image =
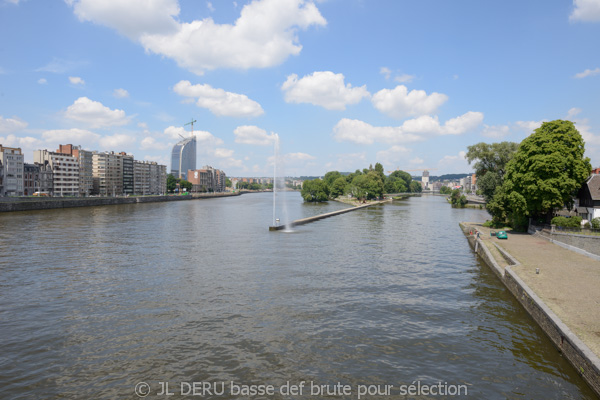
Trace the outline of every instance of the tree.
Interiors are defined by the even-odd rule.
[[[167,188],[167,192],[173,193],[176,187],[176,183],[177,183],[176,179],[172,174],[168,174],[167,176],[167,180],[166,184]]]
[[[375,165],[374,169],[380,177],[380,179],[383,181],[381,182],[385,182],[386,177],[384,171],[384,169],[381,163],[377,162]]]
[[[226,178],[226,187],[232,187],[232,183],[230,179],[228,178]]]
[[[440,194],[449,194],[453,191],[452,190],[450,187],[446,186],[442,186],[440,189]]]
[[[182,179],[182,180],[179,181],[180,187],[183,191],[184,187],[188,192],[192,190],[192,186],[193,186],[191,182]]]
[[[588,177],[591,170],[590,159],[584,156],[585,148],[584,141],[572,122],[559,120],[545,122],[528,137],[522,141],[515,155],[507,165],[503,183],[493,198],[492,207],[488,209],[496,219],[507,218],[511,220],[514,228],[526,229],[528,217],[544,217],[549,223],[554,209],[561,209],[565,206],[572,208],[574,196]]]
[[[487,172],[496,172],[501,180],[506,170],[506,166],[518,149],[518,143],[510,142],[506,142],[488,144],[483,142],[467,147],[468,151],[465,157],[470,165],[474,160],[475,162],[473,166],[475,170],[478,179],[482,178]]]
[[[410,184],[410,191],[413,193],[421,193],[422,191],[422,186],[420,182],[416,181],[412,181]]]
[[[323,202],[329,200],[329,193],[327,185],[322,180],[318,179],[308,180],[304,181],[302,190],[301,194],[305,202]]]
[[[330,187],[330,196],[335,199],[336,198],[341,196],[345,194],[346,190],[347,183],[345,178],[341,176],[340,175],[333,183]]]
[[[497,188],[501,186],[502,184],[508,162],[512,159],[519,146],[516,142],[506,142],[488,144],[483,142],[467,147],[468,151],[465,157],[470,165],[474,161],[474,168],[478,179],[477,185],[481,190],[486,202],[490,202]]]
[[[351,192],[357,199],[366,199],[368,200],[380,197],[383,195],[384,184],[379,175],[375,170],[370,170],[368,173],[355,176],[351,184]]]
[[[500,176],[497,172],[493,171],[488,171],[487,173],[477,180],[477,185],[486,202],[491,201],[496,191],[497,187],[501,186],[501,180]]]
[[[323,180],[328,187],[331,188],[335,180],[342,176],[339,171],[330,171],[325,174]]]

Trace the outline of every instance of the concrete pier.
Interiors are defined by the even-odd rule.
[[[352,207],[314,216],[301,219],[293,221],[291,223],[274,226],[270,226],[269,229],[271,231],[283,230],[283,229],[306,224],[312,222],[323,219],[353,211],[376,205],[382,204],[390,200],[384,200],[358,206]]]

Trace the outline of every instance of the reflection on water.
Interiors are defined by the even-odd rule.
[[[267,231],[272,218],[272,195],[266,193],[221,199],[0,214],[0,318],[0,398],[135,398],[134,387],[140,380],[150,384],[153,395],[160,391],[160,382],[167,381],[178,388],[179,382],[229,382],[280,385],[299,382],[400,385],[412,382],[466,384],[471,398],[595,398],[592,393],[493,274],[472,253],[458,226],[459,220],[484,221],[486,211],[450,208],[442,197],[424,196],[365,209],[294,228],[293,234]],[[341,203],[303,204],[299,193],[285,193],[277,201],[285,201],[292,220],[347,207]],[[215,398],[236,398],[228,393]]]

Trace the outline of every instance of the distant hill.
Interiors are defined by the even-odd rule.
[[[439,176],[430,176],[430,181],[446,181],[444,180],[456,181],[461,179],[467,176],[470,176],[471,174],[464,173],[462,174],[446,174]]]

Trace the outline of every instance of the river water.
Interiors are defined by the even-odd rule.
[[[150,398],[177,398],[196,387],[195,398],[357,398],[360,390],[379,390],[380,395],[360,398],[400,398],[402,387],[430,385],[451,394],[457,387],[466,399],[595,399],[594,394],[490,270],[472,252],[458,225],[459,221],[483,221],[486,212],[470,209],[452,209],[441,197],[423,196],[373,207],[301,226],[288,233],[267,231],[273,217],[271,193],[219,199],[11,213],[0,214],[0,398],[138,398],[135,391]],[[303,204],[299,193],[284,193],[277,199],[292,220],[345,207],[342,203]],[[277,390],[274,395],[253,396],[251,390],[267,390],[270,384]],[[295,392],[282,396],[281,386],[288,385]],[[446,398],[428,395],[408,397],[412,398]],[[161,394],[167,385],[172,397]]]

